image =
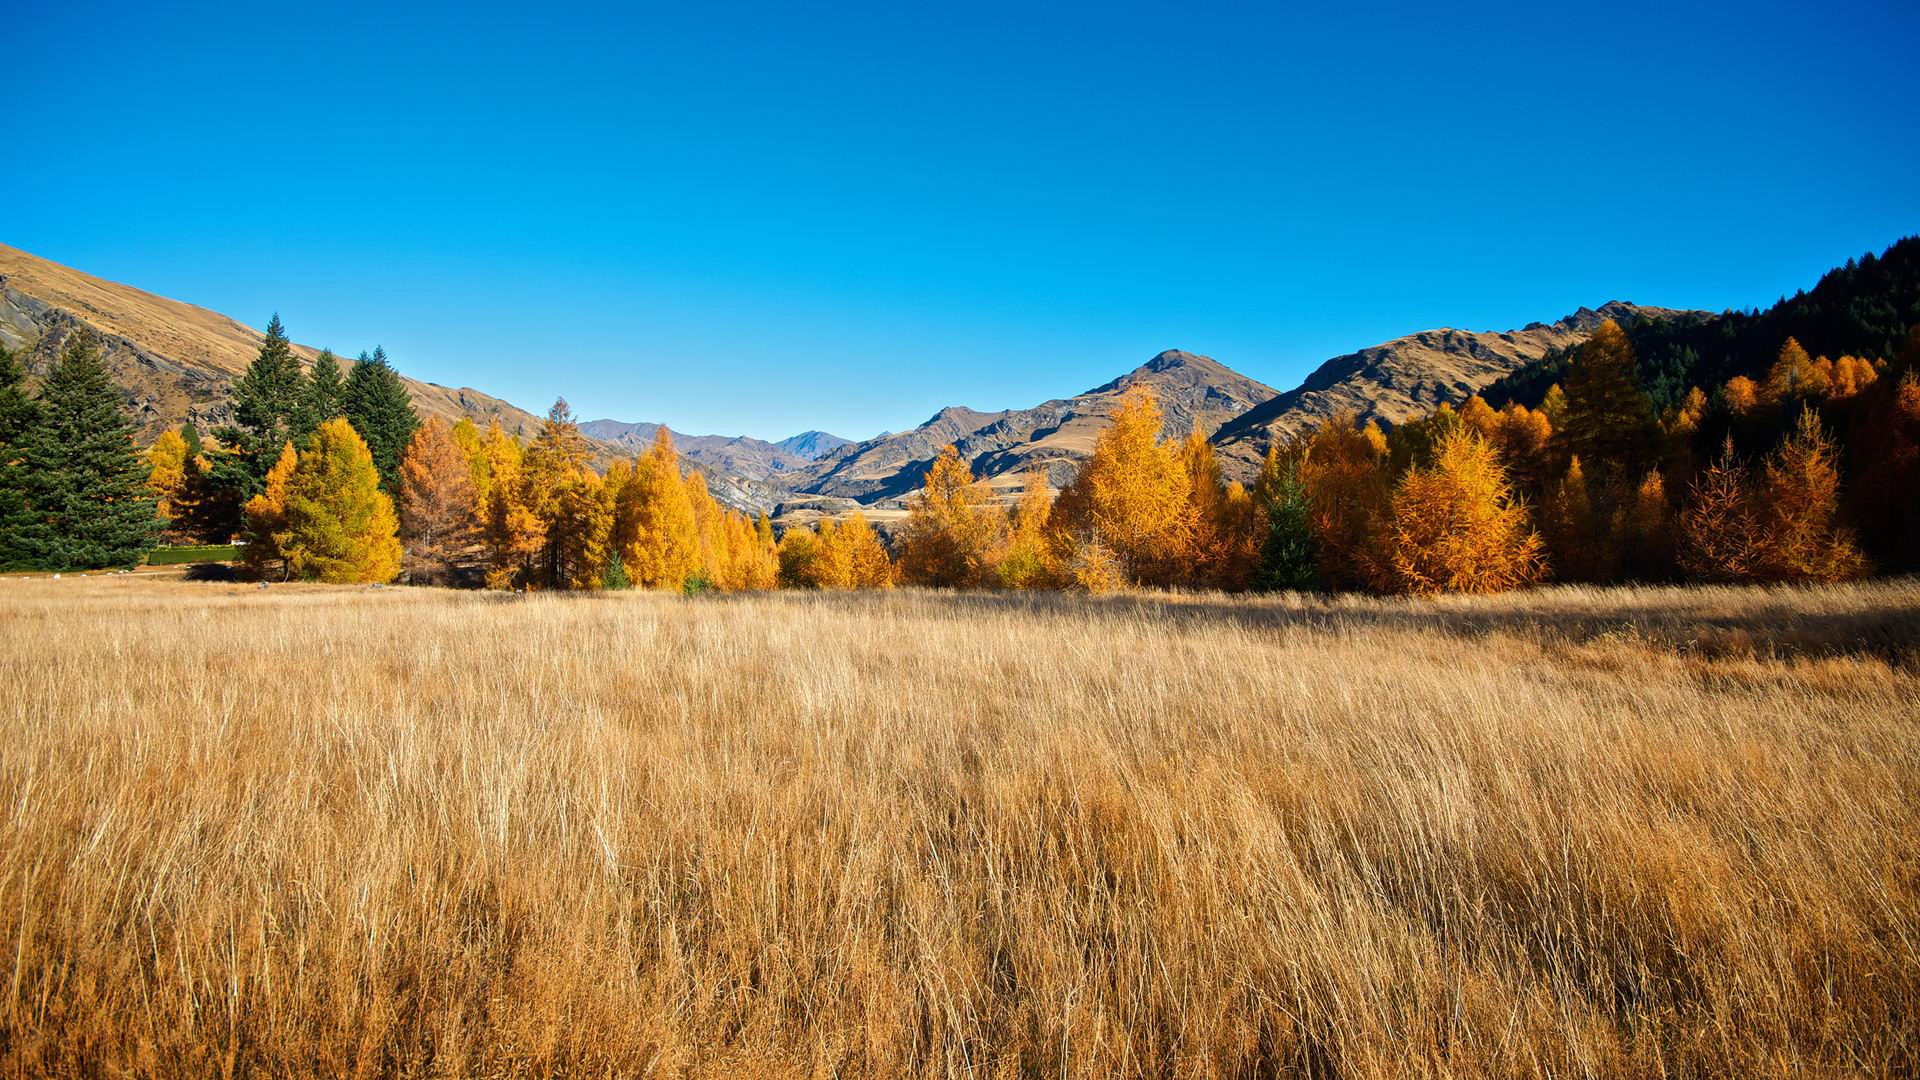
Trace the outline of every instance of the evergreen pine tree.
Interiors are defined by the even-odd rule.
[[[0,345],[0,570],[27,568],[32,565],[31,553],[26,544],[30,532],[31,520],[27,508],[27,471],[22,458],[25,440],[37,413],[37,405],[23,392],[25,370],[13,352]]]
[[[228,502],[242,504],[263,490],[266,474],[273,467],[286,443],[301,438],[305,411],[306,382],[277,313],[270,322],[258,355],[232,387],[233,423],[216,428],[213,435],[232,452],[213,458],[214,483],[229,490]]]
[[[376,347],[372,355],[362,354],[352,367],[343,391],[342,411],[367,445],[380,476],[382,490],[392,495],[398,492],[399,467],[405,448],[420,423],[404,384],[389,363],[382,348]]]
[[[1301,481],[1298,455],[1282,456],[1276,446],[1270,450],[1256,486],[1256,519],[1266,522],[1253,587],[1262,591],[1296,590],[1307,591],[1321,587],[1317,566],[1317,552],[1305,484]]]
[[[157,541],[163,527],[147,484],[149,470],[133,443],[134,427],[123,400],[106,373],[94,336],[84,329],[70,337],[41,389],[33,424],[26,436],[20,457],[27,474],[26,501],[30,517],[23,538],[33,563],[53,570],[134,566]]]
[[[303,398],[303,407],[299,435],[303,438],[322,422],[343,414],[345,398],[345,382],[337,357],[329,350],[322,350],[309,370]]]

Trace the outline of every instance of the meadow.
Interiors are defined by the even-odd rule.
[[[0,1076],[673,1076],[862,1077],[1914,1075],[1920,1053],[1920,586],[1911,580],[1816,588],[1555,588],[1474,599],[864,593],[542,595],[189,582],[177,572],[0,583]]]

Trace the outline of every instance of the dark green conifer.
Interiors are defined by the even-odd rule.
[[[0,345],[0,570],[29,568],[33,563],[26,543],[31,524],[27,511],[27,472],[23,459],[25,438],[32,427],[37,411],[36,405],[24,392],[25,370],[15,353]]]
[[[305,391],[302,421],[299,442],[321,423],[344,413],[345,380],[337,357],[329,350],[323,349],[309,370]]]
[[[404,384],[387,359],[383,349],[376,347],[372,356],[362,353],[347,378],[343,398],[343,412],[368,446],[381,477],[381,487],[391,495],[398,492],[400,462],[406,447],[420,423]]]
[[[233,424],[215,429],[214,436],[233,452],[214,458],[214,478],[216,485],[228,489],[235,504],[242,504],[264,489],[265,478],[287,441],[298,441],[306,414],[307,383],[277,313],[270,323],[258,355],[232,389]]]
[[[23,537],[32,564],[49,569],[90,569],[136,565],[157,542],[164,527],[147,484],[148,469],[134,443],[135,430],[127,405],[107,375],[93,333],[82,329],[70,337],[40,391],[35,419],[26,436],[21,457],[27,473],[26,493],[28,524]]]

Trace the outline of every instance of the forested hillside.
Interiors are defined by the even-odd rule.
[[[1920,236],[1899,240],[1878,257],[1869,253],[1825,274],[1813,289],[1783,299],[1763,311],[1730,311],[1708,321],[1684,317],[1621,323],[1638,358],[1641,380],[1657,410],[1678,406],[1690,387],[1713,388],[1739,375],[1759,380],[1776,360],[1783,341],[1791,337],[1814,356],[1896,357],[1904,350],[1909,328],[1920,323]],[[1533,408],[1542,401],[1551,385],[1563,380],[1575,347],[1564,347],[1490,385],[1482,396],[1497,409],[1513,401]]]

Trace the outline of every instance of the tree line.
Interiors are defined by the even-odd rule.
[[[1126,587],[1483,593],[1548,581],[1826,581],[1913,568],[1920,555],[1920,330],[1894,358],[1814,357],[1788,338],[1762,379],[1737,376],[1656,410],[1627,334],[1608,321],[1571,355],[1535,409],[1514,401],[1497,410],[1478,396],[1386,430],[1344,414],[1272,446],[1253,484],[1228,483],[1205,435],[1166,439],[1156,401],[1143,389],[1126,394],[1073,481],[1055,495],[1039,472],[1010,500],[973,475],[951,445],[938,454],[890,545],[862,514],[785,529],[721,506],[662,429],[650,451],[600,468],[563,399],[526,442],[499,427],[420,419],[384,353],[363,354],[346,372],[325,352],[303,373],[276,316],[255,360],[234,386],[233,420],[204,441],[190,426],[165,433],[140,457],[128,415],[85,332],[69,339],[36,399],[24,395],[18,360],[0,353],[0,565],[57,569],[131,564],[161,536],[178,542],[244,540],[243,569],[264,579],[481,585],[503,589],[862,589],[904,584],[954,588],[1107,590]]]

